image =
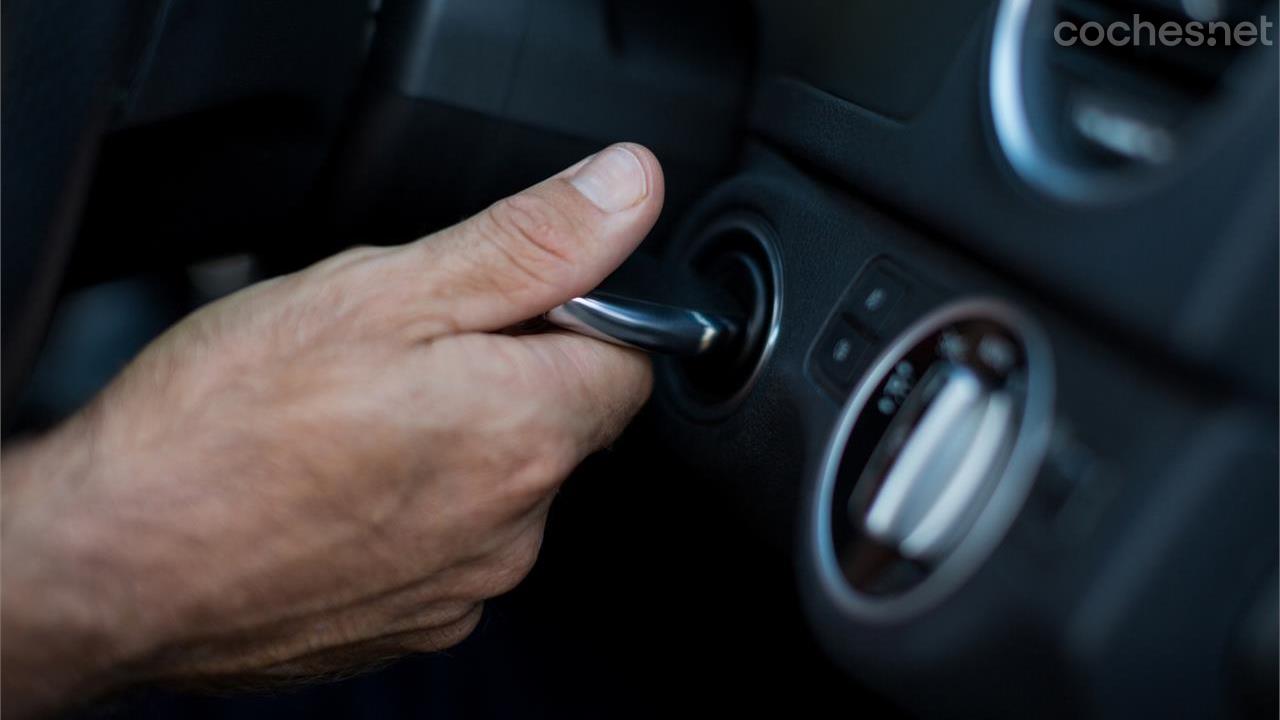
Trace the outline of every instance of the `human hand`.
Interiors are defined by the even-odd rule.
[[[89,407],[48,435],[5,454],[3,519],[3,710],[26,715],[53,707],[65,698],[142,680],[256,680],[321,674],[408,652],[442,649],[463,639],[476,626],[482,602],[518,584],[536,559],[547,511],[556,487],[584,456],[612,441],[647,398],[652,380],[645,356],[575,335],[554,333],[516,337],[494,333],[592,289],[635,248],[657,219],[664,193],[661,169],[651,154],[636,145],[612,147],[452,228],[400,247],[352,249],[298,273],[261,283],[196,312],[151,344]]]

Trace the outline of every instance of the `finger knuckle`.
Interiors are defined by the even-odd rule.
[[[558,485],[575,467],[579,458],[579,444],[570,432],[559,430],[545,432],[541,446],[541,450],[528,464],[528,472],[532,481],[537,485],[545,489],[550,489]]]
[[[483,614],[483,604],[464,605],[456,617],[445,624],[431,627],[409,634],[402,643],[403,650],[414,652],[432,652],[446,649],[457,645],[471,635],[479,624]]]
[[[529,507],[541,501],[559,485],[577,463],[579,445],[573,433],[564,429],[548,427],[546,420],[530,420],[517,434],[520,440],[507,451],[506,493],[516,507]]]
[[[541,546],[542,533],[540,529],[536,532],[527,532],[504,548],[483,571],[475,591],[480,599],[489,599],[509,592],[517,586],[529,575],[537,561]]]
[[[558,485],[567,473],[566,464],[552,452],[540,449],[535,451],[523,451],[519,450],[503,451],[502,467],[496,474],[496,492],[499,499],[497,505],[503,509],[503,522],[523,515],[554,493]]]
[[[342,273],[374,260],[387,252],[385,249],[367,245],[356,245],[316,263],[311,269],[315,273],[324,276]]]
[[[362,246],[347,250],[318,263],[299,275],[300,287],[295,295],[298,314],[306,327],[312,327],[318,334],[332,327],[348,332],[366,329],[384,331],[401,315],[404,302],[404,284],[397,275],[395,264],[386,261],[390,257],[388,249]]]
[[[489,239],[515,270],[537,283],[554,284],[562,274],[572,269],[574,252],[581,231],[567,213],[549,199],[535,193],[523,193],[498,201],[488,211]]]

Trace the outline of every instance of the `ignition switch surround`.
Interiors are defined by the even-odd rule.
[[[782,311],[782,272],[773,230],[765,219],[753,212],[742,210],[726,214],[709,224],[693,241],[670,257],[672,276],[691,273],[693,280],[722,294],[728,303],[742,309],[744,328],[740,344],[725,354],[689,359],[662,358],[659,365],[669,395],[681,412],[696,420],[707,422],[717,421],[731,414],[751,392],[769,360],[777,341]]]

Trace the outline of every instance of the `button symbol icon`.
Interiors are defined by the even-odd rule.
[[[1016,361],[1016,352],[1012,344],[1000,337],[988,335],[982,338],[978,346],[978,356],[987,366],[999,373],[1007,373]]]
[[[969,350],[969,343],[965,338],[954,332],[948,331],[941,336],[938,343],[938,347],[941,354],[951,360],[956,361],[962,360],[967,354]]]
[[[887,297],[886,291],[880,287],[874,287],[864,299],[864,307],[867,311],[872,312],[880,310],[885,304]]]
[[[894,375],[886,383],[885,393],[889,396],[899,399],[904,398],[909,392],[912,385],[910,380],[899,375]]]
[[[852,354],[853,347],[851,342],[846,338],[840,338],[835,344],[832,350],[832,359],[837,363],[843,363],[847,361]]]

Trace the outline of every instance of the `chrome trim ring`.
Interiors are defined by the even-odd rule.
[[[811,520],[811,548],[816,554],[818,573],[824,592],[845,613],[868,622],[882,624],[902,621],[936,606],[967,580],[1002,540],[1028,495],[1051,439],[1054,389],[1053,362],[1047,339],[1030,318],[1001,300],[980,298],[951,302],[915,322],[880,354],[858,384],[840,415],[824,455]],[[847,443],[864,409],[868,407],[878,387],[900,361],[929,336],[954,323],[969,320],[983,320],[999,323],[1021,341],[1026,358],[1027,384],[1022,419],[1006,465],[991,496],[964,537],[921,583],[895,596],[872,596],[854,589],[841,571],[833,538],[832,521],[835,489]]]
[[[1075,167],[1055,157],[1038,139],[1027,110],[1025,91],[1024,62],[1030,20],[1035,9],[1035,0],[1002,0],[997,11],[989,59],[988,90],[993,128],[998,145],[1015,174],[1029,185],[1052,196],[1075,202],[1096,202],[1128,197],[1136,191],[1138,178],[1132,172],[1092,170]]]
[[[670,381],[664,384],[667,393],[681,411],[692,418],[701,421],[718,421],[733,412],[753,391],[769,363],[776,348],[781,330],[783,308],[784,278],[779,246],[775,231],[766,219],[756,212],[744,209],[727,212],[703,228],[690,244],[674,255],[675,267],[686,268],[698,262],[702,253],[724,236],[736,232],[749,236],[765,261],[762,271],[768,274],[768,280],[772,285],[772,295],[768,309],[768,316],[760,349],[741,385],[732,393],[722,398],[707,400],[693,396],[688,391],[688,377],[678,364],[667,358],[662,369]]]

